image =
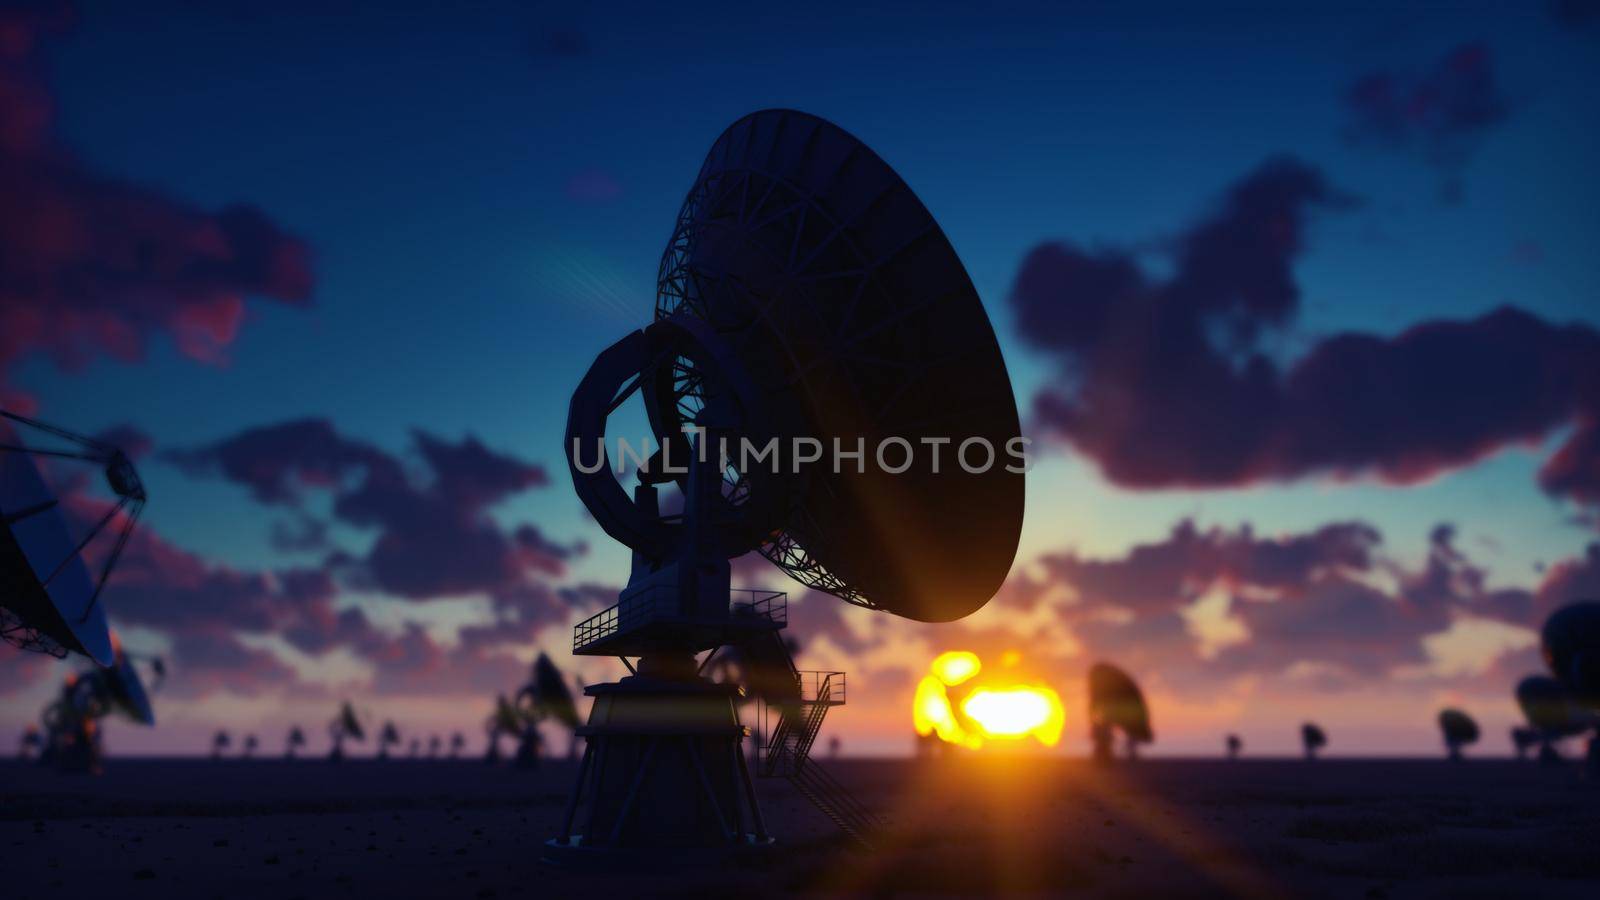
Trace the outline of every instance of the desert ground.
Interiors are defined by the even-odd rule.
[[[987,757],[931,760],[838,760],[825,765],[888,823],[864,853],[780,779],[757,783],[778,843],[768,855],[731,868],[640,873],[567,871],[540,861],[541,844],[557,830],[576,765],[560,760],[533,773],[474,761],[351,760],[337,766],[318,760],[111,759],[100,777],[61,775],[22,763],[0,763],[0,844],[7,869],[4,896],[13,900],[72,897],[381,898],[430,896],[484,898],[571,896],[848,894],[861,896],[1058,895],[1089,897],[1600,897],[1600,785],[1584,779],[1576,763],[1553,768],[1504,760],[1242,760],[1237,762],[1151,759],[1109,768],[1060,757]]]

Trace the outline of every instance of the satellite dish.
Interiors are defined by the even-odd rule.
[[[399,745],[402,739],[399,730],[392,720],[386,720],[383,725],[378,738],[378,759],[388,759],[389,747]]]
[[[1022,522],[1025,479],[1002,463],[1021,430],[1009,376],[983,305],[946,236],[903,180],[864,144],[830,122],[791,110],[769,110],[740,118],[714,143],[684,204],[660,266],[654,326],[629,336],[602,355],[574,397],[567,444],[577,491],[607,533],[636,550],[659,557],[676,544],[679,527],[638,508],[606,468],[586,475],[571,454],[600,446],[605,416],[630,378],[643,393],[657,441],[682,447],[685,426],[705,425],[707,410],[726,414],[731,447],[777,439],[784,471],[758,466],[725,472],[711,543],[727,558],[757,549],[799,581],[853,603],[932,623],[959,619],[984,605],[997,591],[1013,561]],[[813,466],[794,474],[789,448],[797,438],[868,449],[865,468]],[[907,470],[891,474],[869,457],[892,437],[915,444]],[[954,458],[969,438],[986,441],[1001,461],[974,474]],[[938,464],[924,439],[951,441]],[[890,469],[900,464],[903,450],[885,450]],[[675,478],[687,493],[688,475]]]
[[[576,728],[580,724],[574,698],[562,674],[546,654],[541,652],[536,659],[529,683],[520,690],[517,696],[517,704],[525,716],[536,721],[550,718],[568,728]]]
[[[1571,604],[1556,611],[1547,620],[1541,632],[1542,652],[1551,671],[1571,692],[1576,702],[1592,710],[1600,711],[1600,602],[1585,601]]]
[[[135,657],[124,651],[119,638],[113,630],[111,640],[114,650],[114,660],[111,666],[97,673],[91,673],[102,686],[104,702],[110,711],[117,712],[135,723],[154,727],[156,720],[148,689],[135,666]],[[159,671],[165,671],[158,657],[152,665]]]
[[[1112,732],[1118,730],[1124,734],[1129,758],[1136,756],[1136,745],[1153,741],[1147,705],[1140,689],[1131,676],[1115,666],[1105,663],[1097,663],[1091,667],[1088,677],[1089,699],[1088,712],[1095,758],[1103,761],[1110,759]]]
[[[329,735],[332,743],[329,756],[330,762],[340,762],[344,759],[343,744],[346,739],[365,741],[365,730],[361,719],[349,701],[344,701],[338,714],[328,724]]]
[[[294,759],[299,749],[305,746],[307,742],[304,731],[296,725],[291,727],[286,737],[285,759]]]
[[[1554,741],[1580,734],[1591,725],[1590,718],[1582,711],[1571,691],[1555,678],[1539,675],[1531,675],[1518,682],[1515,691],[1516,700],[1530,726],[1541,734],[1545,741]]]
[[[1453,708],[1448,708],[1441,711],[1438,718],[1439,725],[1451,760],[1460,761],[1462,757],[1461,747],[1477,742],[1480,736],[1480,729],[1476,722],[1464,711]]]
[[[112,445],[0,409],[0,638],[21,648],[63,657],[68,651],[84,654],[100,665],[111,665],[114,657],[101,595],[146,501],[146,492],[129,457]],[[87,462],[100,467],[117,500],[86,536],[74,540],[59,507],[59,499],[42,477],[35,460],[47,457]],[[81,555],[86,547],[122,513],[114,545],[95,579]],[[24,441],[19,428],[68,445],[64,450]]]
[[[1328,739],[1322,728],[1314,723],[1307,722],[1302,725],[1301,732],[1303,747],[1307,760],[1315,759],[1319,751],[1327,745]]]
[[[546,844],[554,858],[583,858],[589,848],[747,848],[771,844],[746,770],[735,686],[703,678],[693,655],[729,645],[756,646],[787,625],[785,595],[758,591],[731,603],[729,560],[757,550],[805,586],[861,606],[931,623],[959,619],[989,602],[1010,570],[1020,534],[1024,495],[1015,397],[997,340],[970,279],[937,223],[901,178],[863,143],[824,119],[790,110],[767,110],[737,120],[712,145],[685,199],[660,264],[653,322],[602,351],[572,394],[565,446],[576,492],[604,531],[634,551],[632,574],[616,605],[576,627],[574,654],[641,657],[630,679],[585,688],[593,698],[577,791],[560,838]],[[604,447],[610,416],[635,395],[642,400],[658,448],[628,490]],[[815,452],[861,453],[858,464],[816,465]],[[682,493],[682,509],[663,509],[657,492],[667,487]],[[578,807],[587,808],[586,835],[572,829]],[[793,720],[773,733],[799,735],[808,724]],[[789,771],[803,772],[810,740]]]

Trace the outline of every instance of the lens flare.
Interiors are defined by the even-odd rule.
[[[913,700],[913,724],[918,734],[924,736],[936,735],[941,741],[974,749],[982,747],[987,740],[1020,741],[1031,737],[1047,747],[1059,744],[1064,724],[1064,711],[1058,694],[1048,686],[1027,684],[971,684],[958,702],[952,702],[950,688],[970,682],[983,670],[977,654],[964,651],[953,651],[939,655],[930,665],[931,674],[919,681]],[[1017,659],[1004,660],[1010,666],[1015,666]]]
[[[964,651],[953,651],[944,653],[934,659],[930,667],[934,676],[945,685],[953,687],[967,681],[980,671],[981,663],[976,654]]]
[[[961,704],[962,711],[979,725],[985,736],[998,739],[1019,739],[1032,736],[1048,747],[1059,742],[1064,723],[1064,711],[1058,695],[1052,689],[1045,687],[1019,686],[1003,689],[976,688]]]

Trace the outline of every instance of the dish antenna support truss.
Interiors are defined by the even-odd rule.
[[[146,490],[129,456],[115,445],[8,411],[0,410],[0,449],[0,470],[4,470],[6,484],[0,484],[0,530],[8,559],[0,565],[7,590],[0,598],[0,638],[22,649],[63,657],[71,650],[81,651],[103,665],[111,665],[114,656],[99,601],[147,502]],[[62,542],[60,499],[44,487],[33,461],[41,459],[63,459],[99,466],[116,500],[79,540]],[[120,517],[114,541],[93,582],[86,582],[85,549]],[[58,446],[39,446],[23,435],[38,435],[56,441]]]

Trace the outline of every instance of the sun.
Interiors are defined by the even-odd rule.
[[[1058,693],[1047,685],[1026,683],[1000,675],[994,678],[974,681],[983,669],[978,655],[967,651],[953,651],[941,654],[932,661],[929,674],[920,680],[913,698],[913,725],[920,736],[936,735],[941,741],[978,750],[989,741],[1022,741],[1030,738],[1047,747],[1059,744],[1064,725],[1064,711]],[[1013,651],[1002,658],[1002,669],[1013,668],[1019,658]],[[951,688],[967,686],[953,702]]]

